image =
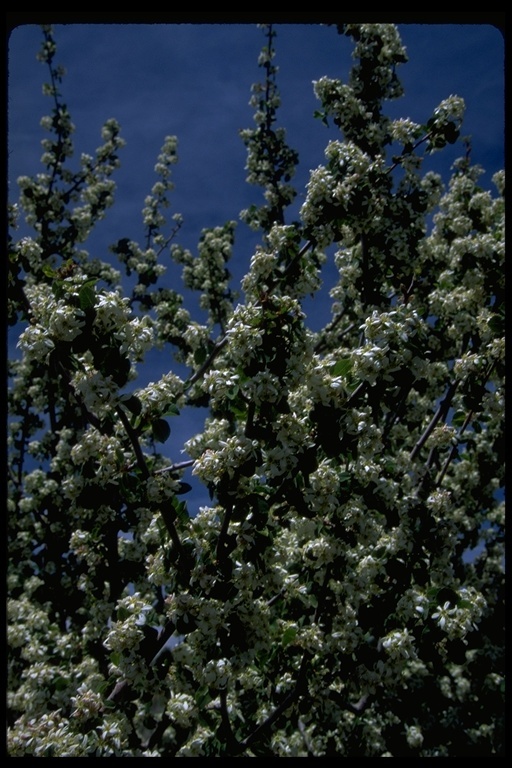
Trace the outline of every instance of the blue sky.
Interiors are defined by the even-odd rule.
[[[265,37],[255,23],[161,23],[55,24],[58,62],[68,70],[61,89],[76,128],[76,154],[93,152],[101,143],[101,125],[111,116],[118,120],[127,144],[120,154],[121,168],[114,177],[117,182],[116,203],[86,246],[93,257],[110,258],[108,246],[122,237],[143,241],[141,207],[155,180],[153,169],[166,134],[178,136],[179,162],[172,173],[176,188],[171,199],[171,212],[183,213],[184,224],[177,241],[194,251],[202,228],[237,220],[240,210],[260,200],[260,191],[245,182],[246,150],[238,134],[241,129],[254,126],[249,102],[251,85],[263,76],[256,62]],[[397,24],[410,60],[397,70],[405,89],[405,97],[390,104],[389,115],[425,122],[442,99],[454,93],[466,100],[466,117],[462,133],[472,136],[473,160],[486,168],[481,185],[490,189],[492,173],[504,167],[504,41],[500,30],[488,23],[434,23]],[[310,170],[323,163],[325,144],[337,134],[312,117],[317,105],[311,82],[325,75],[346,80],[351,64],[351,41],[338,35],[335,27],[314,23],[280,23],[275,25],[279,89],[283,100],[278,123],[286,128],[289,145],[300,152],[300,164],[295,178],[300,206]],[[40,89],[47,76],[46,67],[35,59],[43,37],[39,25],[28,23],[12,29],[8,43],[8,167],[10,200],[17,198],[16,177],[43,171],[39,163],[43,134],[39,120],[53,105]],[[239,223],[231,270],[236,282],[245,274],[256,239],[243,223]],[[448,179],[450,166],[461,148],[450,148],[432,157],[431,166]],[[154,355],[143,380],[157,380],[161,362]],[[308,310],[315,325],[315,304]]]

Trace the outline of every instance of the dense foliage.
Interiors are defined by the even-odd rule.
[[[461,139],[463,99],[450,95],[423,124],[386,117],[385,102],[403,95],[397,69],[408,60],[395,25],[350,23],[337,29],[353,41],[354,65],[347,83],[322,77],[314,83],[320,119],[339,128],[339,138],[328,142],[324,164],[312,171],[297,221],[286,221],[296,193],[292,183],[298,159],[278,124],[279,99],[273,28],[263,26],[262,82],[253,87],[254,127],[240,133],[247,148],[248,182],[262,188],[264,199],[239,215],[261,238],[248,266],[241,299],[232,290],[228,265],[235,240],[235,221],[204,230],[195,255],[178,244],[181,216],[166,219],[178,140],[166,136],[155,170],[158,179],[143,204],[144,243],[115,234],[110,257],[99,261],[84,249],[89,233],[114,202],[114,176],[123,142],[116,120],[105,123],[101,147],[73,163],[73,125],[63,95],[53,30],[44,26],[40,59],[48,67],[51,113],[43,119],[43,172],[19,179],[19,201],[10,205],[8,321],[19,330],[18,353],[9,363],[8,564],[8,750],[11,757],[464,756],[503,755],[504,297],[504,172],[494,175],[494,192],[479,187],[480,167],[471,163],[469,139]],[[159,447],[186,406],[205,409],[204,430],[185,444],[186,460],[171,465]],[[137,371],[153,348],[172,349],[178,366],[147,386],[137,386]],[[166,259],[182,266],[184,287],[198,291],[207,321],[195,321],[180,294],[165,284]],[[462,150],[446,186],[439,175],[423,170],[424,158],[458,141]],[[319,332],[309,329],[302,302],[320,290],[333,307],[330,322]],[[189,509],[183,472],[188,466],[210,492],[211,505]],[[339,276],[334,286],[323,285],[322,265],[333,258]],[[15,237],[21,216],[32,229],[32,236]]]

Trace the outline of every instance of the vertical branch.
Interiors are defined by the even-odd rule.
[[[365,234],[363,232],[360,237],[361,253],[361,267],[363,284],[362,282],[362,302],[365,307],[370,303],[370,292],[369,281],[370,277],[367,242]]]
[[[233,502],[231,501],[225,505],[225,512],[223,521],[217,545],[217,557],[219,560],[223,559],[226,553],[226,544],[229,526],[231,518],[233,506]]]
[[[144,478],[147,479],[150,474],[144,458],[138,438],[121,406],[117,405],[116,409],[125,430],[130,440],[136,457],[137,463],[141,471]]]
[[[440,485],[444,478],[451,462],[457,454],[458,450],[458,443],[461,437],[469,425],[474,415],[474,409],[471,409],[466,416],[463,423],[460,428],[457,438],[457,443],[453,446],[445,462],[436,479],[436,484]],[[494,362],[489,365],[484,377],[483,385],[487,383],[494,367]]]
[[[413,460],[426,442],[440,420],[445,419],[458,386],[458,382],[451,382],[445,396],[424,432],[420,437],[411,452],[409,458]]]
[[[268,732],[281,715],[293,705],[301,695],[306,677],[308,663],[313,654],[309,650],[304,651],[294,687],[292,690],[275,710],[246,737],[240,744],[241,751],[244,751],[252,745],[263,735]]]

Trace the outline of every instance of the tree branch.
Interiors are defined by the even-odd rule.
[[[233,507],[233,503],[231,502],[225,506],[225,513],[216,549],[217,557],[220,561],[223,558],[225,550],[225,546]]]
[[[195,459],[190,459],[167,466],[156,470],[152,473],[155,475],[162,474],[168,472],[172,472],[176,471],[177,472],[181,470],[185,469],[191,466],[195,463]]]
[[[215,345],[212,351],[201,367],[184,383],[184,392],[188,391],[204,374],[209,368],[214,360],[222,349],[228,342],[228,335],[224,335]]]
[[[311,652],[306,650],[304,652],[294,688],[267,718],[255,728],[253,732],[240,743],[242,751],[247,749],[263,734],[268,731],[283,713],[292,706],[302,693],[307,669],[307,664],[312,655]]]
[[[441,401],[437,410],[426,429],[418,440],[410,454],[409,459],[413,460],[426,442],[440,420],[446,418],[449,409],[457,388],[458,386],[458,382],[450,382],[447,392],[443,400]]]
[[[464,421],[459,430],[457,437],[457,443],[452,448],[449,455],[446,460],[436,479],[436,485],[440,485],[444,478],[451,462],[457,454],[458,448],[458,443],[462,435],[470,423],[474,415],[474,409],[471,409],[466,416]],[[486,384],[494,367],[494,362],[489,365],[489,366],[484,378],[484,384]]]
[[[119,404],[115,409],[119,416],[132,445],[137,461],[137,463],[145,479],[149,478],[150,474],[146,462],[136,433],[132,427],[122,407]]]

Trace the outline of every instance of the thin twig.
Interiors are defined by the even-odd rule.
[[[195,462],[194,458],[186,461],[176,463],[156,470],[153,473],[154,475],[161,474],[168,472],[177,472],[192,466]]]
[[[410,454],[410,460],[413,460],[426,442],[440,420],[446,418],[450,406],[456,391],[459,382],[451,382],[444,398],[440,403],[436,412],[425,430],[418,440]]]
[[[165,506],[161,505],[160,509],[160,513],[165,525],[168,532],[175,547],[180,557],[183,553],[183,548],[171,513]]]
[[[289,585],[285,585],[279,592],[267,601],[267,606],[270,607],[280,600],[285,595]],[[296,581],[298,577],[298,575],[294,575],[292,581]]]
[[[144,458],[140,444],[137,435],[131,425],[124,411],[120,405],[117,405],[116,410],[126,431],[132,445],[137,461],[137,463],[145,479],[149,478],[150,474]]]
[[[299,260],[302,258],[313,245],[312,241],[307,241],[304,245],[290,261],[286,266],[281,272],[278,277],[280,279],[288,274]],[[273,287],[277,285],[279,281],[278,279],[273,279],[275,280],[269,284],[268,291],[272,290]]]
[[[351,394],[347,401],[346,406],[353,405],[355,404],[360,396],[365,390],[367,387],[367,381],[362,381]]]
[[[194,383],[200,379],[209,368],[213,361],[228,341],[228,336],[227,334],[216,343],[212,351],[201,367],[184,383],[184,392],[188,391],[192,387]]]
[[[317,343],[314,348],[314,351],[318,353],[329,346],[325,338],[325,335],[333,331],[346,314],[344,312],[340,312],[338,316],[331,321],[331,322],[323,331],[323,337]],[[336,338],[337,343],[348,333],[355,327],[355,323],[350,323]]]

